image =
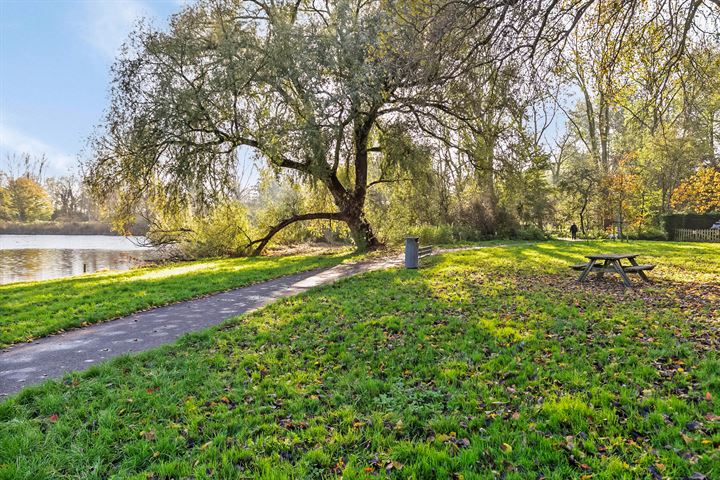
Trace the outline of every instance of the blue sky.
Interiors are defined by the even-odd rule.
[[[19,153],[44,154],[48,157],[49,175],[63,175],[76,169],[77,158],[94,126],[98,124],[106,107],[110,67],[117,51],[139,17],[150,17],[156,25],[164,25],[170,15],[182,7],[183,0],[0,0],[0,166],[8,154]]]

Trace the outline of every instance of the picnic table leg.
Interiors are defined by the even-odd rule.
[[[644,271],[638,269],[638,273],[642,280],[647,283],[651,283],[649,278],[647,276]],[[633,266],[638,266],[638,264],[635,258],[629,258],[629,260]]]
[[[581,274],[578,280],[578,284],[579,283],[583,282],[591,271],[596,261],[597,260],[593,259],[588,262],[586,269],[585,269]]]
[[[615,260],[616,261],[612,261],[612,264],[615,269],[621,277],[625,286],[628,287],[632,287],[632,284],[626,274],[619,261]]]
[[[598,279],[600,279],[604,278],[604,272],[603,270],[607,268],[609,265],[609,260],[607,259],[605,259],[602,268],[602,270],[598,272]]]

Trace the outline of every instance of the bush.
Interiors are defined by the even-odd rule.
[[[474,198],[465,204],[460,206],[456,214],[456,218],[465,225],[474,231],[484,235],[494,235],[498,228],[498,216],[495,211],[488,202],[480,198]]]
[[[179,258],[189,259],[209,257],[238,256],[247,254],[247,245],[250,239],[249,234],[249,226],[246,208],[238,201],[218,206],[206,215],[198,215],[185,219],[174,219],[172,224],[159,223],[148,230],[147,237],[151,244],[158,246],[165,246],[170,248],[169,255]]]
[[[525,240],[545,240],[549,236],[542,230],[536,226],[531,225],[520,229],[515,232],[513,236],[508,237],[512,239]]]
[[[639,232],[632,230],[627,230],[626,233],[628,238],[638,240],[667,240],[667,235],[665,231],[659,228],[655,227],[648,227],[650,228],[645,228]]]
[[[496,235],[485,233],[470,227],[444,224],[446,225],[421,225],[410,228],[407,235],[419,237],[421,244],[452,244],[468,242],[484,241],[498,238],[505,239],[528,240],[542,240],[548,238],[548,235],[536,226],[528,226],[520,228],[507,228],[503,232]],[[399,243],[404,239],[397,239]]]
[[[420,238],[421,244],[449,244],[487,240],[494,238],[494,236],[486,234],[474,229],[462,226],[452,225],[444,224],[446,225],[423,225],[412,227],[408,230],[408,236],[415,236]],[[396,240],[402,242],[402,238]]]

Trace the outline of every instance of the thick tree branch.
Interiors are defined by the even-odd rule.
[[[345,218],[343,214],[339,212],[320,212],[316,213],[312,213],[296,215],[286,219],[273,226],[263,238],[252,241],[245,246],[248,248],[256,244],[258,244],[251,255],[256,256],[260,254],[274,236],[284,228],[296,222],[319,219],[344,220]]]

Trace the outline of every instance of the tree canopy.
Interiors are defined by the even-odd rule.
[[[207,212],[236,194],[241,158],[249,153],[278,177],[302,185],[318,199],[276,221],[246,243],[259,253],[280,230],[300,221],[334,220],[346,224],[358,249],[373,248],[380,243],[367,205],[403,201],[398,188],[426,197],[432,191],[449,216],[449,195],[467,194],[480,198],[487,217],[507,215],[498,210],[498,203],[521,222],[533,221],[542,228],[553,216],[552,185],[570,190],[583,217],[593,194],[611,198],[601,181],[587,185],[591,167],[584,159],[566,160],[588,153],[597,167],[597,175],[610,175],[628,151],[615,139],[640,132],[649,139],[633,158],[667,157],[674,167],[660,167],[657,177],[666,205],[680,175],[671,173],[679,161],[668,155],[671,129],[686,139],[691,128],[703,129],[710,142],[696,151],[714,162],[717,97],[699,87],[717,63],[717,14],[720,2],[699,0],[600,2],[590,0],[493,2],[346,0],[327,2],[304,0],[282,1],[200,0],[173,17],[167,30],[143,24],[134,32],[114,66],[110,106],[102,128],[93,139],[93,158],[88,162],[88,182],[96,196],[107,199],[120,226],[147,205],[168,215]],[[548,145],[547,129],[557,129],[555,111],[564,111],[569,122],[564,150]],[[579,90],[581,102],[575,108],[563,103],[561,91],[568,84]],[[544,176],[552,158],[557,160],[551,183]],[[678,128],[676,118],[704,120]]]

